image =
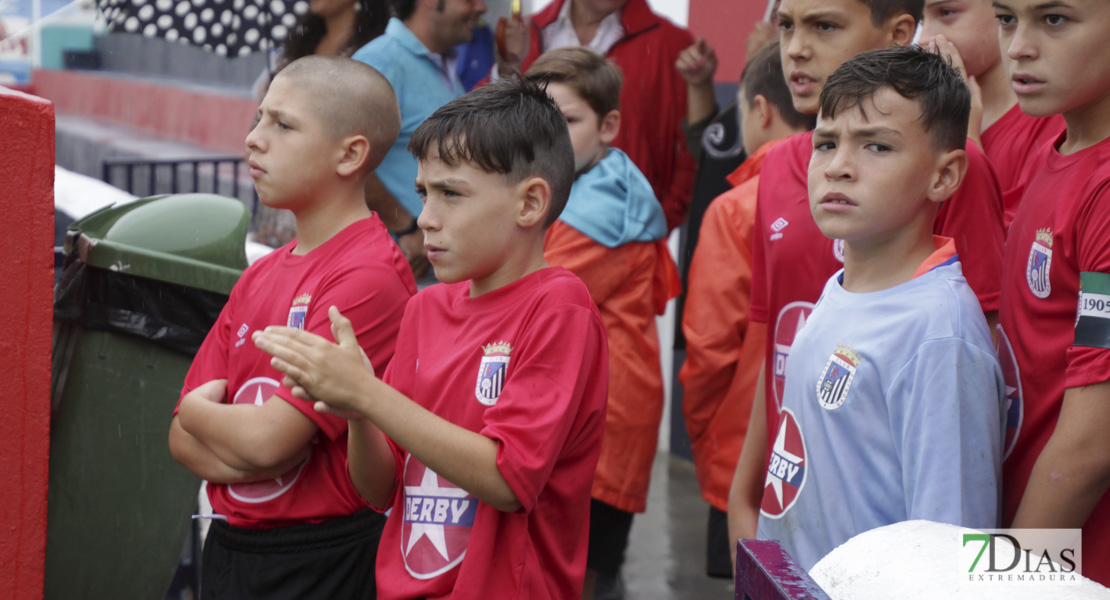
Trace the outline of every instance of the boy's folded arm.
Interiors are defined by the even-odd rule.
[[[213,483],[244,483],[268,480],[278,477],[291,469],[304,458],[303,452],[285,463],[267,469],[251,470],[237,469],[224,462],[201,441],[184,430],[175,415],[169,433],[169,443],[171,454],[175,460],[199,477]]]
[[[317,425],[299,410],[280,397],[273,396],[261,405],[247,404],[232,405],[212,402],[187,394],[179,406],[178,419],[183,430],[197,438],[222,461],[233,468],[245,471],[268,470],[278,468],[303,456],[309,443],[318,430]]]
[[[1093,385],[1067,389],[1055,430],[1036,461],[1012,526],[1016,528],[1081,528],[1094,508],[1110,488],[1110,437],[1105,433],[1110,427],[1110,380]]]
[[[370,399],[366,402],[364,414],[395,442],[433,471],[496,509],[506,512],[515,512],[523,506],[497,466],[497,442],[481,434],[456,425],[422,407],[377,378],[371,380]]]

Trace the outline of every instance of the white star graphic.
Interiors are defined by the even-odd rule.
[[[405,486],[404,490],[406,497],[417,496],[442,498],[446,497],[457,498],[466,498],[468,495],[466,491],[460,488],[440,487],[436,473],[425,465],[425,469],[420,486]],[[412,522],[409,539],[405,551],[406,556],[421,537],[427,537],[432,544],[445,560],[450,560],[446,545],[444,528],[443,524]]]
[[[780,460],[786,459],[796,465],[804,459],[785,450],[785,443],[787,420],[784,413],[780,427],[773,447],[773,451],[780,456]],[[782,479],[772,474],[769,470],[766,480],[772,487],[781,508],[783,505],[783,483]]]
[[[256,389],[256,396],[254,402],[254,406],[262,406],[266,399],[262,394],[262,386],[258,386]]]
[[[806,323],[806,312],[803,310],[799,311],[799,315],[798,322],[795,329],[795,336],[805,327]]]

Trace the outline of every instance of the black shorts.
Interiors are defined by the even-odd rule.
[[[320,523],[289,526],[263,530],[232,527],[222,520],[213,521],[203,549],[201,596],[204,600],[261,598],[277,600],[312,599],[372,599],[376,597],[374,572],[377,548],[385,521],[385,516],[371,510],[364,510],[349,516]]]
[[[624,511],[597,500],[591,499],[590,521],[587,566],[603,575],[612,576],[618,575],[623,564],[633,517],[633,513]]]

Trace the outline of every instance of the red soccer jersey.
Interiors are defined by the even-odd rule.
[[[608,374],[605,330],[593,299],[579,279],[561,267],[545,268],[497,290],[471,299],[468,282],[431,286],[412,299],[402,323],[397,353],[383,380],[425,408],[455,424],[493,439],[497,444],[497,467],[522,505],[518,512],[506,513],[487,505],[423,465],[420,460],[397,447],[398,480],[376,561],[379,600],[423,598],[505,598],[556,599],[578,597],[585,573],[591,484],[600,451],[604,427]]]
[[[292,254],[296,241],[262,258],[245,271],[233,289],[227,304],[198,352],[186,378],[182,396],[203,383],[216,379],[228,379],[228,403],[262,403],[276,394],[312,420],[320,429],[306,461],[278,479],[245,484],[209,484],[208,492],[214,512],[227,516],[230,525],[247,528],[265,528],[304,523],[314,523],[351,514],[368,506],[351,483],[346,470],[347,420],[315,412],[311,403],[294,398],[280,383],[283,376],[270,365],[270,356],[257,349],[250,339],[251,333],[271,325],[298,327],[331,339],[328,308],[334,305],[353,322],[360,343],[375,366],[389,364],[405,304],[416,290],[409,266],[377,216],[354,223],[305,256]]]
[[[981,138],[983,149],[996,172],[1002,193],[1004,213],[1004,228],[1008,230],[1019,202],[1030,177],[1037,171],[1052,140],[1064,131],[1065,124],[1061,115],[1042,118],[1025,115],[1017,104],[982,133]]]
[[[829,278],[843,266],[843,242],[824,237],[813,219],[809,206],[807,179],[809,159],[812,152],[812,131],[793,136],[772,150],[765,160],[761,172],[754,237],[751,320],[767,323],[765,379],[767,430],[776,431],[782,401],[786,361],[795,335],[807,318]],[[968,142],[969,168],[960,190],[940,207],[933,233],[954,239],[966,277],[985,312],[998,309],[1003,242],[1001,198],[996,178],[985,157],[976,144]],[[775,436],[767,435],[767,457]]]
[[[1003,525],[1011,524],[1034,464],[1055,429],[1065,390],[1110,380],[1110,169],[1110,139],[1096,145],[1071,155],[1061,155],[1052,145],[1040,170],[1032,177],[1012,223],[1006,249],[998,347],[1008,393],[1007,423],[1004,453]],[[1083,529],[1084,575],[1110,586],[1110,493],[1097,505]]]

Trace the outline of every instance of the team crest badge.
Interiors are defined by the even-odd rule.
[[[804,326],[815,305],[809,302],[798,301],[787,304],[780,312],[775,325],[774,338],[773,385],[773,392],[777,407],[781,410],[784,396],[786,364],[793,341]]]
[[[838,345],[835,351],[830,357],[816,385],[816,391],[819,404],[827,410],[835,410],[844,404],[848,394],[858,366],[863,361],[859,354],[846,345]]]
[[[1034,296],[1043,299],[1048,297],[1051,292],[1050,271],[1052,256],[1053,235],[1050,228],[1037,229],[1035,240],[1032,245],[1027,264],[1027,283]]]
[[[760,510],[761,514],[767,518],[776,519],[782,518],[795,503],[803,488],[808,467],[804,437],[794,414],[789,408],[784,408],[780,413],[780,425],[771,453]]]
[[[307,312],[311,297],[309,294],[302,294],[294,299],[288,315],[287,326],[291,328],[304,329]]]
[[[1004,381],[1006,394],[1004,407],[1005,411],[1005,427],[1003,449],[1003,461],[1009,456],[1013,449],[1020,434],[1023,418],[1023,410],[1022,389],[1019,369],[1013,349],[1003,328],[999,325],[998,330],[997,344],[998,356]]]
[[[312,450],[310,444],[310,455],[301,463],[279,477],[271,480],[248,483],[233,483],[228,485],[228,492],[232,497],[241,502],[254,504],[270,501],[287,493],[299,479],[310,459]],[[268,377],[255,377],[244,383],[239,389],[232,400],[232,404],[253,404],[259,407],[276,392],[280,385],[278,381]]]
[[[464,558],[477,511],[478,500],[464,490],[442,478],[415,458],[410,455],[406,458],[403,475],[404,500],[400,546],[407,572],[417,579],[428,579],[441,575],[458,565]]]
[[[475,395],[478,401],[484,405],[489,406],[495,405],[502,391],[512,348],[510,344],[503,341],[482,346],[483,354],[479,368],[478,377],[475,390]]]

